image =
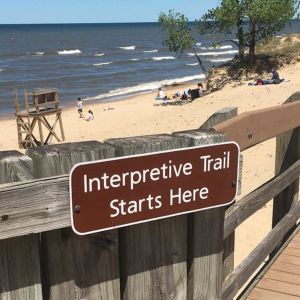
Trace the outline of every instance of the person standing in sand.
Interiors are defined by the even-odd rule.
[[[78,101],[77,102],[78,111],[80,119],[81,118],[83,118],[83,102],[81,98],[77,98]]]

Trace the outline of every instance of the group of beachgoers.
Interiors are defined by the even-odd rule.
[[[255,82],[254,83],[250,83],[247,85],[252,86],[257,86],[271,84],[279,84],[284,81],[286,80],[281,78],[280,77],[278,71],[274,68],[272,68],[271,71],[271,75],[269,79],[259,79]]]
[[[158,100],[171,100],[175,99],[180,100],[193,100],[202,96],[205,91],[202,83],[198,83],[197,86],[197,88],[193,89],[189,89],[184,91],[181,93],[177,91],[176,93],[172,94],[165,94],[161,87],[160,89],[159,87],[157,95],[155,99]]]
[[[77,98],[77,105],[79,116],[79,118],[81,118],[85,120],[86,121],[90,121],[94,120],[94,115],[91,109],[88,110],[88,116],[86,117],[84,116],[83,111],[84,106],[83,105],[83,100],[81,98]]]
[[[160,89],[159,87],[155,100],[171,100],[175,99],[179,100],[193,100],[198,98],[202,96],[206,92],[204,88],[202,83],[198,83],[197,88],[193,89],[186,90],[181,93],[177,92],[173,94],[166,94],[161,87]],[[278,71],[273,67],[271,70],[271,74],[270,78],[266,79],[259,79],[255,82],[254,83],[250,83],[247,85],[253,86],[271,84],[279,84],[284,81],[289,81],[284,79],[280,78]]]

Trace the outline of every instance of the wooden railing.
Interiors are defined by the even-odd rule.
[[[269,255],[277,248],[279,248],[288,235],[290,230],[295,226],[300,217],[300,209],[298,193],[300,170],[300,122],[299,118],[300,112],[300,93],[296,93],[288,99],[284,105],[252,112],[248,112],[240,115],[215,126],[214,129],[224,134],[226,139],[236,141],[240,146],[241,150],[245,150],[264,141],[277,136],[276,171],[278,175],[249,194],[245,196],[233,205],[226,212],[224,226],[224,239],[230,238],[230,235],[234,233],[235,229],[258,210],[263,207],[266,203],[275,198],[273,209],[273,229],[249,255],[231,272],[226,277],[222,287],[222,299],[232,299],[260,266]]]
[[[232,299],[264,260],[281,244],[300,217],[297,186],[300,173],[300,136],[298,128],[300,121],[295,118],[300,109],[300,101],[263,111],[243,114],[219,125],[214,125],[236,114],[236,108],[217,112],[203,127],[213,127],[220,132],[198,129],[175,133],[171,135],[160,135],[108,140],[104,143],[91,142],[55,145],[28,149],[27,157],[17,152],[0,152],[0,240],[0,292],[0,297],[19,299],[212,299]],[[222,142],[226,139],[237,141],[245,149],[279,134],[275,177],[228,208],[223,207],[137,225],[79,238],[69,229],[70,223],[68,175],[60,175],[67,174],[75,163],[119,156]],[[273,229],[239,266],[233,269],[234,231],[244,221],[274,197]],[[300,92],[289,98],[288,102],[300,100]]]
[[[235,141],[239,144],[241,151],[274,137],[278,136],[290,130],[299,126],[300,102],[294,100],[300,98],[300,93],[293,94],[285,105],[243,113],[234,118],[229,119],[213,127],[217,132],[225,134],[227,140]]]

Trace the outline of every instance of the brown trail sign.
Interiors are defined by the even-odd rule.
[[[76,233],[82,235],[168,217],[201,210],[230,204],[235,199],[238,173],[239,153],[239,146],[235,143],[224,143],[202,147],[197,147],[110,159],[94,162],[77,164],[72,170],[70,176],[70,194],[72,227]]]

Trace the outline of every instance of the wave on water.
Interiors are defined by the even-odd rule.
[[[226,51],[212,52],[205,52],[197,53],[198,56],[216,56],[223,55],[234,54],[238,53],[238,50],[230,50]],[[186,55],[191,56],[195,56],[195,54],[193,53],[189,53]]]
[[[117,47],[124,50],[135,50],[136,46],[128,46],[124,47]]]
[[[81,54],[81,51],[78,49],[74,49],[76,50],[65,50],[57,51],[59,55],[70,55],[77,54]]]
[[[199,54],[197,55],[204,56],[216,56],[223,55],[234,54],[238,53],[238,50],[228,50],[228,51],[212,52],[197,53]]]
[[[208,59],[208,61],[213,62],[217,62],[215,63],[220,62],[227,62],[232,60],[232,58],[218,58],[214,59]]]
[[[219,49],[224,50],[226,49],[230,49],[234,48],[230,45],[222,45],[224,46],[216,47],[200,47],[201,50],[214,50]]]
[[[140,61],[140,59],[138,58],[133,58],[129,60],[133,61]]]
[[[44,54],[44,52],[34,52],[34,55],[39,56],[45,55]]]
[[[198,66],[200,64],[196,63],[187,63],[186,66]]]
[[[101,94],[94,97],[90,97],[83,99],[86,100],[95,100],[108,99],[110,98],[123,96],[143,93],[156,90],[160,87],[165,86],[169,86],[173,85],[192,81],[205,79],[205,74],[201,74],[199,75],[188,76],[186,77],[180,78],[168,79],[160,81],[156,81],[152,82],[139,84],[134,86],[116,89],[104,94]]]
[[[113,63],[114,62],[106,62],[102,63],[96,63],[92,65],[94,66],[98,66],[109,65]]]
[[[145,53],[156,53],[159,51],[155,49],[156,50],[148,50],[142,51]]]
[[[93,56],[100,57],[105,55],[105,53],[104,53],[98,53]]]
[[[167,60],[175,60],[175,57],[171,56],[168,56],[164,57],[152,57],[152,59],[156,61]]]

